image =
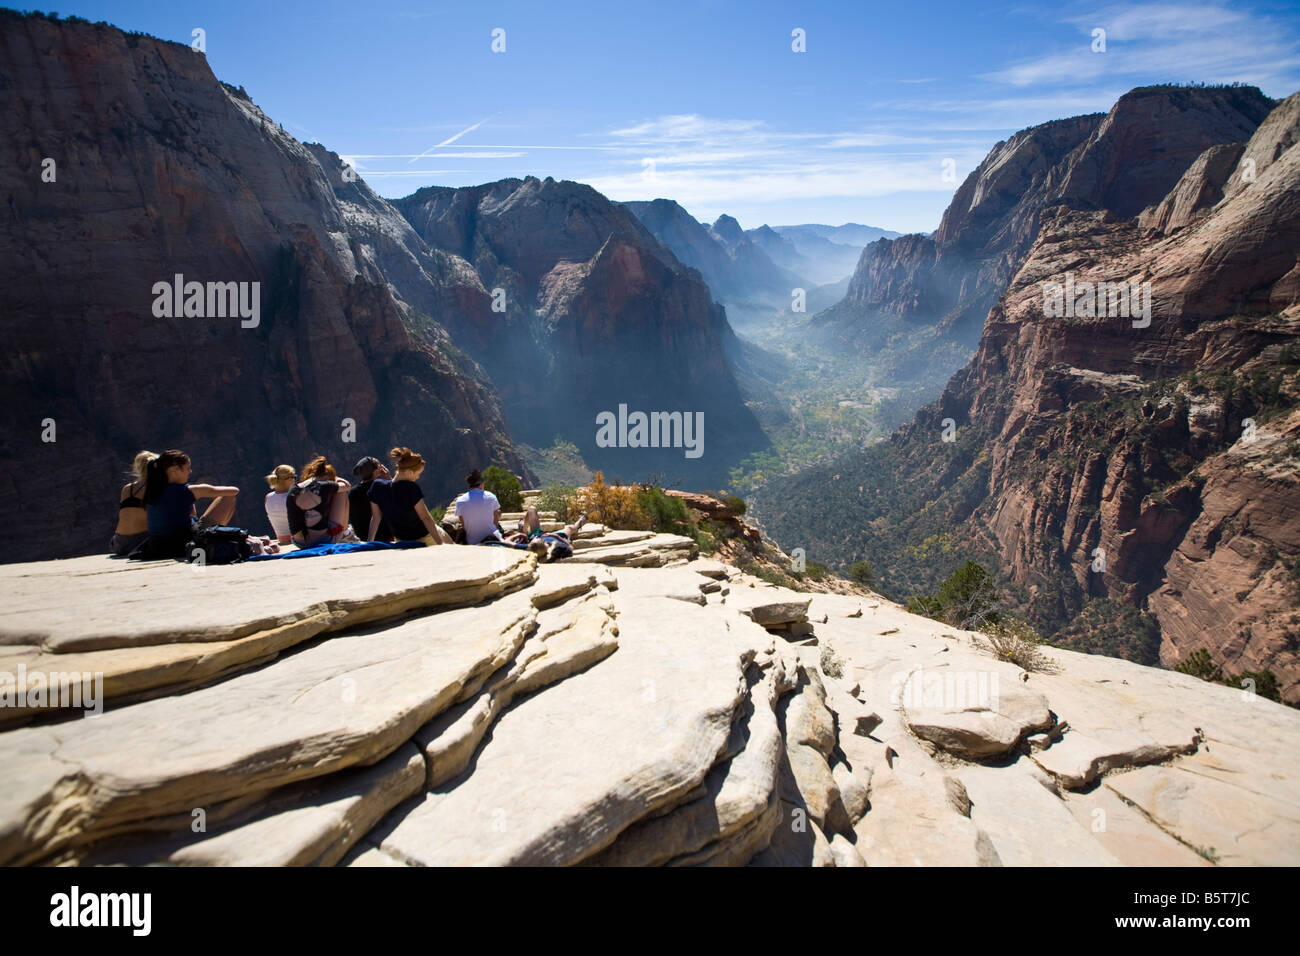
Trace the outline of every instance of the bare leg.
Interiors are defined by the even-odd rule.
[[[213,525],[221,526],[226,525],[232,520],[236,502],[237,495],[216,497],[203,514],[203,520]]]
[[[566,526],[565,530],[569,537],[572,539],[585,523],[588,519],[587,512],[582,512],[574,522]]]
[[[526,534],[530,534],[536,530],[540,530],[540,522],[538,512],[535,506],[530,506],[527,510],[525,517],[525,525],[524,529]]]

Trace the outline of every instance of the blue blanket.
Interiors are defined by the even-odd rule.
[[[403,541],[395,543],[377,542],[362,542],[322,544],[308,548],[301,548],[295,551],[273,554],[254,555],[245,560],[252,561],[295,558],[344,554],[359,552],[425,547],[422,541]]]

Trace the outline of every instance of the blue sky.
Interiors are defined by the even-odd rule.
[[[1154,82],[1249,82],[1276,98],[1300,90],[1300,7],[1286,3],[1021,3],[841,2],[478,3],[354,2],[202,2],[58,2],[56,10],[189,44],[194,27],[206,31],[207,58],[218,78],[244,87],[261,107],[296,136],[353,157],[361,176],[382,196],[404,196],[425,185],[465,185],[530,174],[583,181],[615,200],[673,198],[703,222],[729,212],[747,229],[763,224],[860,222],[906,232],[934,229],[956,186],[996,142],[1027,125],[1107,108],[1128,88]],[[790,49],[795,28],[806,31],[806,53]],[[505,30],[505,52],[491,51],[495,28]],[[1097,28],[1106,30],[1106,52],[1092,51]],[[951,160],[956,182],[943,178],[944,160]]]

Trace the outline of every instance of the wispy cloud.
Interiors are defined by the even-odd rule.
[[[610,131],[608,135],[625,138],[638,137],[661,139],[698,139],[754,131],[765,125],[761,120],[722,119],[708,118],[693,114],[670,114],[639,123],[633,126]]]
[[[1048,53],[984,74],[980,77],[1018,87],[1058,84],[1069,86],[1086,85],[1100,78],[1127,77],[1149,82],[1157,78],[1173,81],[1246,82],[1273,89],[1274,93],[1293,91],[1300,73],[1300,49],[1292,38],[1267,16],[1214,3],[1187,5],[1153,3],[1106,7],[1086,16],[1071,16],[1061,21],[1068,27],[1068,37]],[[1105,30],[1105,52],[1093,52],[1093,30]]]
[[[987,137],[953,136],[916,136],[890,132],[836,129],[821,131],[778,129],[763,120],[673,113],[617,128],[602,134],[620,143],[613,161],[576,177],[612,198],[622,200],[671,197],[685,204],[712,206],[753,202],[757,196],[785,200],[877,197],[900,191],[951,192],[956,184],[943,178],[943,159],[953,158],[964,175],[988,151]]]

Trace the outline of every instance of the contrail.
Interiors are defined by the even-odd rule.
[[[476,129],[493,116],[498,115],[495,113],[452,136],[446,140],[430,148],[423,153],[409,160],[411,164],[432,152],[433,150],[450,145],[466,134]]]

